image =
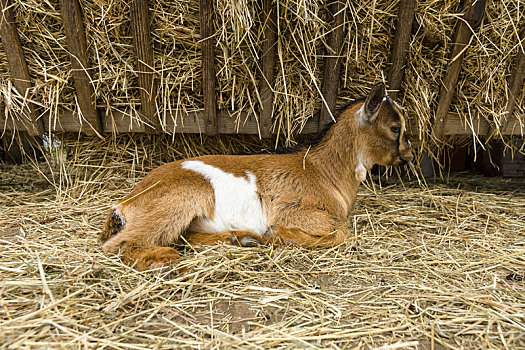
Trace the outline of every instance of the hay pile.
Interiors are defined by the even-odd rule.
[[[278,1],[279,21],[278,61],[276,65],[275,129],[287,141],[320,107],[319,91],[324,61],[326,37],[331,25],[325,1]],[[498,128],[505,107],[506,81],[510,73],[510,64],[518,49],[518,32],[525,24],[525,4],[520,0],[489,1],[484,19],[466,54],[466,59],[451,111],[459,112],[466,124],[478,112]],[[152,31],[156,69],[159,82],[158,109],[162,125],[166,125],[166,118],[175,117],[179,124],[183,112],[202,109],[200,45],[198,0],[179,1],[163,0],[151,3]],[[459,0],[427,0],[418,2],[404,85],[403,103],[409,110],[412,132],[424,147],[429,144],[427,136],[436,107],[440,84],[444,76],[455,23],[461,10]],[[97,1],[88,0],[82,2],[88,39],[92,79],[98,106],[111,111],[117,110],[129,113],[130,118],[139,118],[134,112],[140,104],[135,72],[128,3],[112,0]],[[247,111],[249,116],[259,114],[258,92],[261,27],[261,10],[259,1],[233,1],[216,1],[215,27],[218,107],[236,112]],[[29,66],[35,85],[32,97],[44,110],[56,112],[60,109],[77,110],[70,70],[70,65],[57,1],[15,0],[13,6]],[[340,104],[367,92],[371,85],[385,77],[389,66],[391,45],[395,31],[398,2],[365,1],[347,3],[346,26],[348,30],[343,51],[343,78],[339,100]],[[1,83],[8,109],[12,104],[5,58],[0,57]],[[517,104],[519,112],[523,113],[525,90]]]
[[[359,192],[357,209],[352,219],[355,234],[344,245],[331,249],[209,247],[203,251],[183,250],[190,273],[178,277],[168,270],[140,273],[101,253],[95,240],[110,205],[129,191],[148,169],[165,160],[157,156],[151,158],[152,144],[125,137],[109,138],[103,141],[77,142],[78,149],[71,147],[66,162],[63,150],[47,156],[50,162],[34,166],[0,166],[0,348],[50,348],[67,347],[135,349],[144,348],[321,348],[436,349],[525,348],[524,296],[525,252],[525,211],[524,180],[469,178],[451,178],[448,185],[438,182],[421,187],[417,182],[391,183],[381,187],[370,184]],[[181,157],[200,153],[193,138],[176,138],[173,156]],[[222,142],[221,153],[235,144],[222,139],[205,140],[202,150]],[[155,147],[163,147],[165,141],[159,139]]]

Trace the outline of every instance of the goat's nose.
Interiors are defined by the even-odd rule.
[[[415,153],[413,149],[410,153],[408,159],[409,157],[408,161],[412,161],[415,157]]]

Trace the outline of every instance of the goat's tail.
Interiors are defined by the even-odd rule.
[[[104,243],[111,238],[119,233],[126,224],[125,220],[121,213],[116,209],[112,209],[108,214],[105,222],[104,227],[98,238],[99,242]]]

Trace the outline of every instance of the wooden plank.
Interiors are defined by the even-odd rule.
[[[39,155],[41,154],[38,150],[37,146],[32,138],[27,136],[26,132],[22,132],[17,135],[4,135],[0,140],[0,153],[5,150],[5,160],[9,163],[21,164],[22,163],[29,158],[30,159],[36,160]],[[0,156],[1,159],[1,153]]]
[[[472,31],[478,27],[483,17],[486,0],[468,0],[464,12],[464,18],[458,20],[456,27],[455,34],[452,46],[451,59],[448,65],[445,77],[440,90],[440,96],[433,126],[433,135],[435,139],[440,140],[444,134],[444,128],[446,119],[458,79],[465,51],[472,37]]]
[[[515,60],[512,64],[511,73],[507,85],[508,91],[507,98],[506,115],[500,126],[500,130],[501,134],[519,135],[523,135],[523,128],[519,122],[518,116],[514,115],[515,106],[517,98],[519,98],[524,81],[525,67],[525,28],[523,28],[519,35],[518,51]],[[491,125],[487,134],[488,139],[499,136],[494,133],[494,125]]]
[[[416,0],[401,0],[398,15],[397,28],[393,44],[392,53],[392,65],[390,68],[388,76],[389,89],[394,91],[388,92],[393,99],[397,97],[403,79],[409,45],[413,20],[415,12],[416,4]]]
[[[13,13],[11,9],[12,1],[8,0],[0,0],[0,34],[2,41],[2,45],[5,51],[13,84],[18,93],[23,96],[27,96],[28,91],[31,87],[31,81],[26,61],[24,55],[18,31],[16,25]],[[26,102],[26,107],[22,113],[27,119],[27,125],[26,129],[30,136],[41,136],[44,132],[42,120],[38,119],[34,104],[30,102]]]
[[[525,136],[525,115],[521,115],[521,121],[519,116],[515,115],[512,117],[507,119],[507,120],[502,130],[502,134],[505,135],[521,136]]]
[[[206,134],[210,135],[214,135],[218,132],[217,128],[216,101],[215,90],[216,80],[216,76],[214,63],[213,16],[214,9],[213,0],[200,0],[200,28],[201,40],[202,62],[202,79],[204,106],[204,111],[206,118]]]
[[[478,116],[473,116],[472,126],[465,123],[465,119],[456,113],[449,113],[445,119],[445,123],[443,131],[443,135],[457,136],[470,135],[474,133],[479,136],[488,134],[489,125],[485,118],[481,118]]]
[[[223,134],[250,134],[255,135],[259,134],[259,127],[257,121],[254,117],[247,118],[247,113],[241,113],[238,119],[238,115],[228,111],[217,111],[218,133]],[[176,116],[168,115],[166,119],[166,133],[203,133],[206,129],[206,116],[204,112],[198,111]],[[464,119],[456,113],[448,113],[444,129],[444,135],[458,136],[472,135],[473,131],[479,136],[486,135],[490,126],[485,119],[475,115],[473,119],[472,127],[466,124]],[[107,133],[146,133],[144,124],[130,123],[134,119],[131,114],[120,111],[106,112],[100,109],[98,114],[105,114],[103,130]],[[69,111],[61,111],[58,118],[50,119],[49,113],[45,113],[42,118],[45,123],[50,126],[51,132],[83,132],[88,127],[86,123],[80,124],[78,115]],[[13,130],[26,131],[28,126],[21,121],[13,122],[12,118],[7,119],[0,111],[0,133]],[[503,131],[503,135],[525,135],[525,126],[516,118],[509,122],[508,126]],[[318,132],[318,121],[314,118],[310,118],[300,134],[309,134]]]
[[[246,113],[242,112],[240,115],[227,111],[216,111],[217,119],[217,131],[221,134],[250,134],[255,135],[259,134],[259,126],[257,120],[253,117],[248,118]],[[206,130],[206,114],[202,111],[198,111],[176,116],[172,115],[168,115],[166,119],[166,132],[171,133],[204,133]],[[105,115],[103,129],[107,133],[146,133],[144,124],[132,123],[130,122],[136,118],[129,113],[125,113],[121,111],[107,111],[99,110],[99,114]],[[88,127],[86,123],[80,124],[79,119],[77,114],[70,111],[61,111],[58,118],[50,119],[49,113],[45,113],[42,117],[46,125],[50,125],[51,132],[83,132]],[[10,118],[6,119],[0,110],[0,133],[13,130],[24,131],[28,128],[26,125],[20,122],[15,122]],[[300,133],[307,134],[317,132],[317,120],[311,118]]]
[[[161,131],[160,121],[157,115],[156,105],[155,101],[157,93],[157,84],[154,77],[154,60],[153,51],[150,28],[150,18],[147,0],[133,0],[130,5],[131,25],[135,55],[135,68],[138,74],[138,84],[140,89],[141,103],[141,109],[142,116],[146,121],[145,131],[148,133],[156,133]]]
[[[330,5],[329,9],[330,13],[334,18],[333,22],[332,29],[328,36],[327,55],[326,55],[322,89],[323,100],[319,116],[319,124],[318,129],[322,130],[324,125],[335,119],[334,118],[340,78],[341,64],[341,53],[344,41],[344,27],[345,3],[340,0],[334,0]]]
[[[503,125],[503,129],[506,129],[509,122],[514,116],[516,102],[520,95],[523,86],[525,75],[525,26],[521,31],[519,37],[520,44],[518,46],[518,52],[512,67],[510,76],[508,84],[509,89],[509,93],[506,110],[507,114],[507,119]]]
[[[71,58],[72,73],[77,97],[78,104],[84,120],[88,122],[89,128],[83,128],[85,134],[92,135],[100,135],[103,131],[101,121],[96,109],[96,102],[94,96],[94,92],[89,74],[89,68],[87,50],[87,44],[82,13],[78,0],[60,0],[60,7],[64,25],[68,48]]]
[[[456,113],[449,113],[446,118],[443,133],[443,135],[457,136],[468,135],[472,135],[474,131],[477,136],[486,136],[491,134],[490,126],[486,119],[476,115],[473,116],[472,127],[464,122],[466,120]],[[519,118],[515,118],[510,120],[506,127],[502,131],[502,135],[511,136],[525,136],[525,123],[520,122]],[[523,120],[525,120],[525,116],[521,116]]]
[[[247,118],[247,114],[243,112],[238,116],[230,111],[216,111],[218,123],[218,134],[250,134],[255,135],[259,134],[259,127],[256,118]],[[167,115],[166,132],[171,133],[203,133],[206,129],[206,117],[204,112],[198,111],[177,116]],[[459,136],[472,135],[473,130],[479,137],[487,134],[489,126],[486,120],[474,115],[472,127],[466,124],[464,119],[456,113],[448,113],[444,129],[444,135]],[[107,113],[100,109],[98,114],[105,114],[103,130],[107,133],[146,133],[144,124],[131,124],[132,114],[119,111],[112,111]],[[42,118],[45,123],[50,126],[51,132],[83,132],[84,128],[88,127],[85,123],[80,124],[78,115],[69,111],[61,111],[58,118],[50,120],[49,113],[45,113]],[[0,111],[0,133],[13,130],[26,131],[28,126],[21,121],[15,122],[10,118],[6,119]],[[508,125],[503,131],[503,135],[525,135],[525,127],[517,118],[510,121]],[[305,134],[317,133],[318,128],[318,121],[314,118],[310,118],[300,133]],[[177,119],[177,126],[173,121]]]
[[[261,137],[266,138],[270,137],[271,133],[274,99],[275,67],[277,42],[276,27],[277,19],[276,10],[272,0],[263,0],[263,13],[264,27],[262,41],[262,54],[261,59],[262,75],[259,89],[261,98],[260,127]]]

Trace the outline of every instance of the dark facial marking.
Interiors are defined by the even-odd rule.
[[[386,103],[385,104],[388,109],[389,114],[393,121],[396,122],[400,122],[401,118],[398,112],[394,107],[391,98],[387,96],[385,101]],[[397,135],[395,143],[396,145],[396,158],[401,158],[400,146],[401,140],[402,130],[400,130],[400,131]]]
[[[390,97],[386,97],[386,105],[388,109],[389,113],[392,117],[393,121],[398,122],[400,121],[400,116],[398,112],[393,106],[392,101]]]

